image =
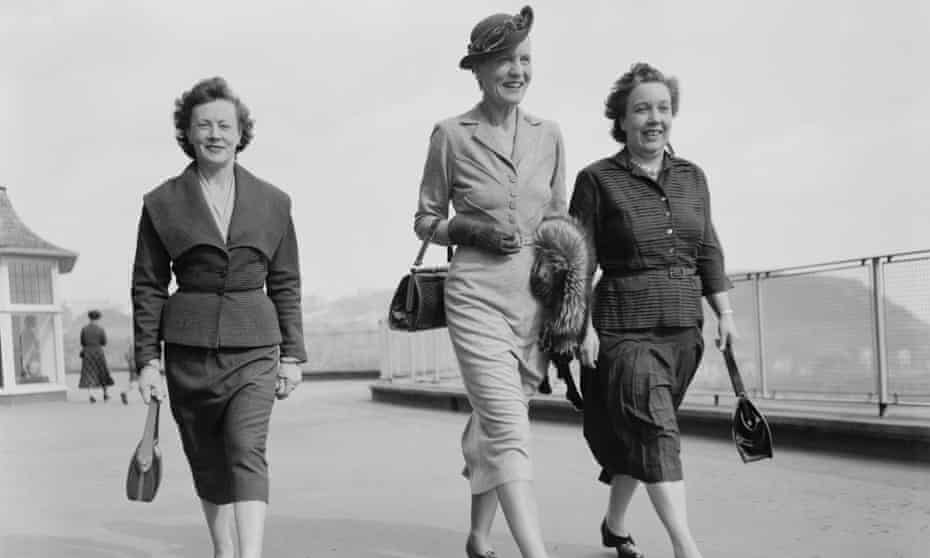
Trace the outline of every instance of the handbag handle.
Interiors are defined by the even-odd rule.
[[[745,397],[746,394],[744,385],[740,374],[732,351],[732,347],[728,344],[723,350],[723,354],[734,392],[737,397]]]
[[[158,439],[158,430],[160,401],[153,397],[150,401],[142,438],[136,458],[142,471],[146,471],[150,467],[154,460],[154,447]]]
[[[437,218],[431,225],[428,231],[426,238],[424,239],[418,252],[415,260],[411,267],[412,270],[420,267],[427,249],[441,220]],[[453,254],[453,250],[451,246],[447,246],[447,261],[451,262]]]

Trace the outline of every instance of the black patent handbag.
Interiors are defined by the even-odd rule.
[[[129,500],[134,501],[149,502],[153,501],[160,485],[162,474],[162,456],[158,444],[159,400],[153,397],[148,406],[148,411],[142,438],[132,455],[128,469],[126,480],[126,493]]]
[[[449,264],[439,266],[427,267],[422,266],[422,261],[439,221],[438,219],[431,227],[417,254],[409,273],[402,277],[391,299],[388,315],[388,325],[391,330],[411,332],[446,327],[444,296],[444,288]],[[447,247],[447,261],[451,261],[453,248]]]
[[[748,398],[730,346],[727,346],[723,351],[724,358],[735,394],[738,398],[732,421],[732,436],[738,452],[744,463],[752,462],[773,457],[773,440],[771,430],[764,416]]]

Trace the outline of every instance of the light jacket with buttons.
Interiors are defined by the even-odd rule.
[[[567,197],[565,186],[565,154],[561,133],[556,123],[537,118],[519,109],[516,115],[516,137],[512,152],[500,145],[493,135],[491,125],[477,106],[464,114],[439,122],[433,129],[420,188],[419,204],[413,227],[419,238],[424,239],[435,221],[440,220],[432,239],[436,243],[449,245],[448,230],[449,209],[450,203],[457,213],[504,225],[515,225],[524,241],[531,241],[538,225],[545,216],[566,213]]]
[[[284,192],[259,179],[237,164],[235,168],[235,202],[227,239],[223,239],[210,213],[199,183],[195,164],[191,164],[178,176],[169,180],[145,195],[138,233],[132,284],[135,357],[138,367],[161,357],[161,342],[216,349],[280,345],[281,356],[306,361],[302,327],[300,272],[296,236],[290,213],[290,199]],[[178,289],[169,295],[172,272]]]

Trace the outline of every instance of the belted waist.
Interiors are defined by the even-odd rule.
[[[176,276],[179,292],[188,292],[222,294],[229,292],[242,292],[263,290],[264,284],[264,274],[242,273],[228,274],[224,272],[198,272],[194,273],[183,273]]]
[[[696,275],[697,271],[695,267],[681,266],[672,266],[657,268],[636,269],[632,270],[627,268],[613,267],[604,267],[604,277],[628,277],[632,276],[653,274],[666,275],[670,278],[679,279]]]

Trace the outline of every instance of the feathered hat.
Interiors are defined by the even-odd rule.
[[[531,293],[543,304],[543,321],[540,333],[540,346],[549,353],[570,353],[583,339],[588,315],[591,280],[589,247],[583,230],[573,218],[566,216],[555,216],[543,219],[535,234],[536,255],[530,278]]]

